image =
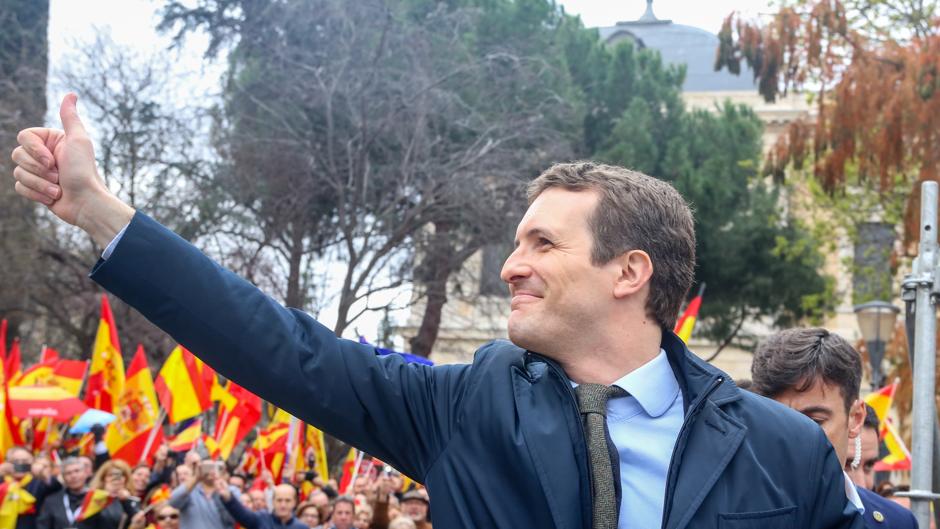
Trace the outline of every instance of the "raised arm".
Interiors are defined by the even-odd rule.
[[[220,478],[216,483],[216,493],[219,495],[223,505],[235,521],[246,529],[259,529],[262,525],[261,514],[255,513],[247,509],[233,493],[225,480]]]
[[[46,205],[56,216],[87,231],[102,248],[108,245],[119,231],[126,229],[110,256],[96,265],[91,277],[144,315],[220,373],[303,420],[386,461],[410,475],[423,478],[453,435],[471,369],[466,366],[431,367],[408,364],[396,356],[378,358],[373,348],[341,339],[302,311],[285,308],[246,281],[216,264],[193,246],[143,214],[136,213],[106,189],[97,174],[91,144],[76,112],[74,94],[63,100],[61,115],[65,130],[29,129],[20,134],[21,146],[14,151],[16,187],[21,194]]]

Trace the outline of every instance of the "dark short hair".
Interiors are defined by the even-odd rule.
[[[346,495],[341,495],[336,497],[333,503],[334,509],[336,505],[342,503],[346,503],[352,506],[353,512],[356,513],[356,507],[355,500],[352,496]]]
[[[528,199],[530,204],[545,190],[556,187],[572,191],[595,190],[600,193],[600,200],[588,221],[593,234],[592,261],[595,266],[605,264],[623,253],[633,250],[642,250],[649,255],[654,267],[646,309],[667,330],[673,330],[681,306],[693,282],[695,262],[695,234],[691,209],[679,193],[667,182],[624,168],[583,161],[553,165],[529,184]]]
[[[876,434],[880,434],[880,421],[875,410],[871,406],[866,403],[865,406],[866,410],[866,414],[863,426],[874,430]]]
[[[860,354],[842,337],[822,328],[798,328],[781,331],[769,337],[760,343],[755,353],[751,368],[753,387],[756,392],[772,398],[790,389],[800,392],[808,390],[818,381],[836,385],[840,389],[847,412],[859,395],[862,371],[862,364]]]

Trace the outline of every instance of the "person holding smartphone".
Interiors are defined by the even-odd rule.
[[[32,509],[17,515],[14,527],[18,529],[36,529],[37,514],[48,496],[62,489],[61,481],[52,478],[52,470],[49,460],[44,458],[35,459],[30,451],[22,447],[14,447],[7,451],[6,458],[9,480],[12,484],[10,490],[15,493],[15,489],[22,489],[27,494],[17,494],[24,501],[29,501],[28,498],[33,498]]]
[[[217,494],[214,494],[216,481],[221,478],[221,463],[214,461],[198,461],[197,457],[187,454],[187,460],[194,471],[188,476],[181,476],[181,482],[172,493],[168,504],[179,510],[181,527],[188,528],[213,529],[233,529],[235,522],[228,513]],[[239,493],[234,487],[229,486],[232,493],[237,497]]]

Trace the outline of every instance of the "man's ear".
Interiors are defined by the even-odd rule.
[[[863,426],[867,411],[865,402],[858,398],[851,406],[848,419],[848,425],[849,429],[848,434],[849,440],[859,436]]]
[[[645,251],[639,250],[631,250],[618,257],[615,261],[619,266],[620,270],[620,274],[616,282],[614,292],[614,297],[620,299],[632,295],[638,292],[648,285],[653,273],[653,264],[649,256]]]

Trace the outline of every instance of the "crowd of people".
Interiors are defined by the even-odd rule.
[[[339,494],[336,480],[323,481],[313,472],[299,472],[277,484],[269,471],[265,471],[258,477],[231,471],[222,461],[203,458],[196,449],[183,453],[171,452],[165,444],[158,449],[152,464],[129,465],[123,461],[104,457],[68,456],[60,460],[43,453],[36,455],[24,447],[15,447],[8,451],[0,472],[6,484],[7,501],[22,500],[30,504],[0,509],[0,526],[21,529],[182,529],[266,529],[280,527],[292,529],[430,529],[429,498],[425,489],[410,484],[410,490],[403,490],[403,479],[397,472],[375,467],[376,471],[356,476],[348,486],[348,494]]]

